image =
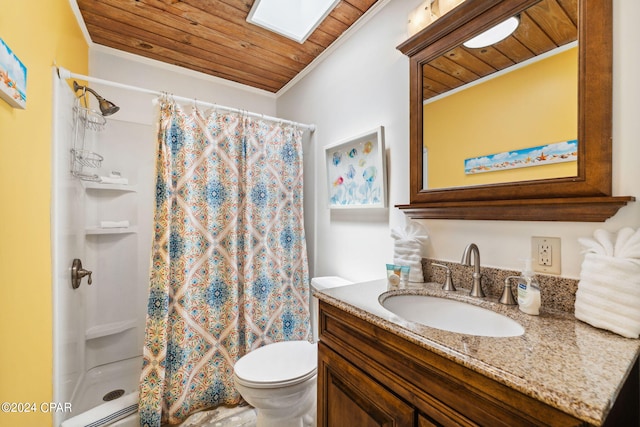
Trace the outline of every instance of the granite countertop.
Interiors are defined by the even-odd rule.
[[[453,292],[443,292],[439,283],[411,283],[403,288],[391,285],[384,279],[313,292],[317,298],[393,333],[420,346],[591,424],[602,425],[639,353],[640,340],[625,338],[578,321],[572,314],[556,311],[541,311],[539,316],[531,316],[522,312],[515,306],[504,306],[492,298],[471,298],[463,288]],[[526,333],[517,337],[485,337],[449,332],[406,321],[382,307],[379,302],[379,295],[388,292],[395,294],[420,294],[444,297],[467,302],[501,313],[515,320],[524,327]]]

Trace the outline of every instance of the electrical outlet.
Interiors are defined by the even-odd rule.
[[[545,241],[539,244],[537,249],[538,253],[538,264],[542,266],[548,267],[552,267],[552,245]]]
[[[534,237],[531,238],[531,252],[533,260],[532,267],[534,271],[547,274],[560,274],[561,270],[560,256],[561,252],[560,245],[560,238],[552,237]]]

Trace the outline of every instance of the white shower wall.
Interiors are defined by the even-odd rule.
[[[84,301],[82,288],[75,290],[71,287],[69,274],[72,258],[84,258],[84,201],[82,189],[78,181],[70,176],[69,169],[70,159],[69,142],[72,138],[73,120],[72,110],[74,97],[64,82],[60,81],[54,70],[52,74],[54,91],[52,162],[52,249],[54,325],[54,359],[53,376],[54,400],[60,402],[70,402],[75,389],[84,374]],[[54,425],[58,426],[63,414],[54,413]]]
[[[86,227],[98,227],[102,221],[129,221],[130,227],[125,232],[101,234],[105,230],[99,229],[93,234],[88,234],[86,240],[86,263],[94,268],[94,284],[85,290],[87,305],[86,323],[87,337],[86,356],[88,369],[110,363],[140,356],[143,341],[153,213],[154,147],[155,137],[153,127],[120,120],[117,114],[109,117],[105,130],[99,133],[95,150],[105,158],[97,174],[107,176],[115,170],[130,181],[127,190],[106,190],[99,186],[86,188]],[[118,104],[122,109],[127,108],[127,104]],[[103,88],[93,85],[102,94]]]
[[[74,416],[103,403],[103,396],[114,390],[122,390],[128,394],[136,391],[140,371],[146,309],[153,209],[154,147],[155,133],[152,125],[128,122],[111,115],[102,131],[85,130],[84,139],[74,144],[73,111],[75,96],[66,84],[54,75],[53,199],[54,315],[54,397],[56,401],[72,403],[73,413],[55,414],[54,425],[58,426],[63,419]],[[104,158],[100,168],[84,168],[83,173],[105,176],[116,170],[130,180],[127,186],[111,186],[78,179],[70,174],[70,149],[75,146],[99,154]],[[72,289],[70,281],[70,266],[74,258],[81,259],[84,269],[92,271],[92,285],[85,276],[77,289]],[[131,227],[120,229],[99,228],[101,221],[128,220]],[[123,109],[131,107],[121,102],[117,103]],[[100,93],[103,89],[95,85],[94,89]]]

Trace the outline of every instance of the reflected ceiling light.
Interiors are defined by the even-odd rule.
[[[517,28],[520,22],[518,17],[511,17],[506,20],[469,40],[463,43],[464,46],[470,48],[480,48],[492,45],[504,39],[513,33]]]
[[[308,37],[335,7],[341,0],[315,0],[311,1],[289,0],[256,0],[253,5],[247,18],[247,22],[257,25],[286,37],[294,40],[300,43],[304,43]]]

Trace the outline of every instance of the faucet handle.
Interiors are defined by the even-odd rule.
[[[440,267],[445,269],[445,281],[443,285],[442,289],[446,291],[456,291],[456,289],[453,282],[450,269],[445,265],[436,263],[432,263],[431,265],[436,267]]]
[[[507,276],[504,281],[504,287],[502,295],[499,302],[506,305],[516,305],[518,304],[513,295],[512,288],[511,279],[519,279],[519,276]]]

